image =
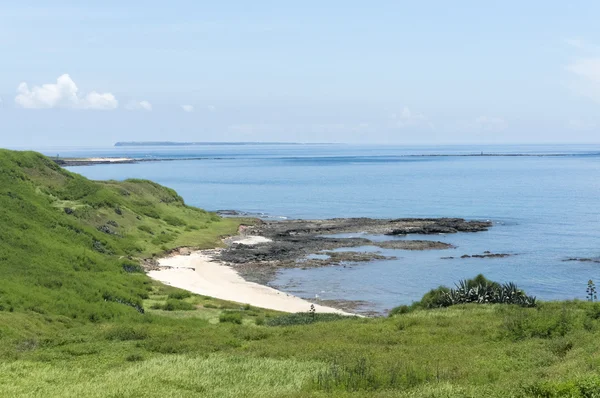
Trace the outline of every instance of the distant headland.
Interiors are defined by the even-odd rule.
[[[113,145],[116,147],[145,146],[204,146],[235,145],[240,146],[247,145],[334,145],[330,143],[309,143],[287,142],[183,142],[161,141],[132,141],[130,142],[118,142]]]

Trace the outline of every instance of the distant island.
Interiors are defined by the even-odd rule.
[[[308,143],[286,142],[182,142],[160,141],[134,141],[130,142],[118,142],[113,145],[116,147],[143,146],[204,146],[211,145],[215,146],[220,145],[239,145],[237,146],[246,145],[333,145],[330,143]]]

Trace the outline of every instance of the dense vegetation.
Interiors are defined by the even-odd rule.
[[[416,302],[409,306],[403,305],[392,309],[390,313],[392,315],[406,313],[410,312],[416,309],[430,309],[448,307],[460,304],[509,304],[532,308],[537,306],[536,298],[527,295],[512,282],[501,284],[487,279],[483,275],[479,274],[474,278],[459,281],[454,288],[449,288],[445,286],[441,286],[426,293],[420,301]]]
[[[38,153],[0,151],[0,396],[87,397],[239,397],[367,396],[384,397],[600,397],[600,304],[585,301],[537,303],[535,308],[509,304],[457,304],[449,307],[431,304],[441,295],[429,292],[420,304],[397,311],[389,318],[343,318],[321,314],[283,314],[192,294],[148,280],[138,261],[180,246],[210,247],[219,244],[219,236],[234,233],[241,220],[226,219],[186,206],[175,192],[147,181],[93,182],[63,170]]]

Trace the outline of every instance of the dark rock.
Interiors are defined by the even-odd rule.
[[[102,226],[97,227],[98,231],[111,235],[116,235],[116,233],[107,225],[102,225]]]
[[[401,224],[403,223],[407,225],[396,227],[386,234],[388,235],[424,234],[439,234],[463,232],[474,232],[487,231],[493,224],[489,221],[467,221],[463,219],[455,218],[444,218],[440,219],[400,219],[392,220],[392,223]]]
[[[379,235],[388,234],[402,230],[408,233],[430,233],[434,230],[439,231],[457,232],[466,231],[473,232],[486,230],[491,226],[491,222],[467,221],[460,219],[397,219],[340,218],[325,220],[291,220],[279,221],[263,220],[251,225],[240,227],[239,233],[243,236],[263,236],[272,241],[254,245],[234,244],[235,240],[230,240],[227,247],[215,254],[215,259],[225,262],[236,269],[246,280],[266,284],[273,280],[280,268],[303,268],[333,266],[344,266],[355,263],[364,263],[376,260],[388,260],[396,257],[388,257],[376,252],[336,251],[343,248],[354,248],[364,246],[375,246],[388,249],[413,250],[436,250],[454,248],[450,244],[438,241],[418,240],[394,240],[378,242],[362,237],[339,237],[327,235],[354,233]]]
[[[450,244],[442,242],[437,241],[417,240],[396,240],[394,241],[372,242],[372,245],[382,248],[388,249],[411,250],[440,250],[454,248],[454,246]]]
[[[217,214],[221,216],[237,216],[241,214],[241,213],[235,210],[217,210],[216,213]]]
[[[118,207],[117,206],[114,210],[117,215],[121,215],[123,214],[122,210]]]
[[[110,220],[107,222],[107,226],[108,225],[118,228],[119,226],[117,222],[112,220]]]
[[[487,231],[493,224],[489,221],[467,221],[463,219],[455,218],[420,219],[421,218],[382,219],[360,218],[339,218],[324,220],[297,220],[275,221],[265,221],[260,225],[251,226],[247,228],[246,234],[260,235],[272,238],[303,235],[320,235],[362,232],[372,234],[403,235],[413,233],[422,234]]]
[[[566,262],[571,261],[585,262],[600,263],[600,257],[595,257],[597,258],[568,258],[563,260],[561,260]]]
[[[106,248],[102,242],[95,240],[94,240],[92,244],[92,249],[100,253],[105,254],[112,254],[112,252],[108,249]]]
[[[70,215],[74,213],[74,210],[71,208],[66,207],[65,209],[64,207],[64,212],[68,215]]]
[[[511,254],[503,253],[492,253],[488,251],[485,251],[484,254],[478,254],[470,255],[464,254],[466,255],[461,256],[461,258],[503,258],[511,256]]]

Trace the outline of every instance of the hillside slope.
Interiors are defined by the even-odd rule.
[[[0,150],[0,266],[3,281],[0,290],[0,310],[12,312],[30,311],[91,320],[109,319],[142,311],[142,300],[148,296],[150,282],[139,267],[139,258],[148,257],[178,246],[215,247],[220,236],[235,233],[240,221],[224,219],[200,209],[186,206],[181,198],[174,191],[149,181],[138,180],[95,182],[60,168],[49,159],[37,153]]]

